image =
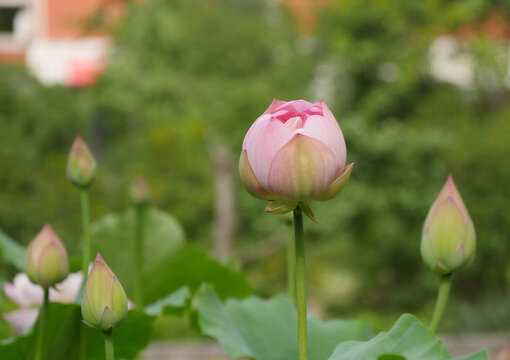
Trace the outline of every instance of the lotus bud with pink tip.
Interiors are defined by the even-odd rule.
[[[92,154],[86,144],[79,135],[75,138],[68,156],[66,173],[69,180],[72,184],[80,188],[86,188],[90,186],[94,178],[96,171],[96,162]]]
[[[286,202],[290,212],[299,202],[313,199],[324,201],[335,197],[344,187],[351,173],[352,165],[345,167],[346,157],[346,147],[342,132],[334,116],[323,101],[312,103],[302,100],[286,102],[275,99],[270,107],[257,119],[248,131],[245,137],[239,164],[241,180],[249,193],[256,197],[268,200],[279,200],[278,206],[272,206],[282,211],[281,201]]]
[[[118,279],[105,262],[99,253],[98,253],[88,276],[81,308],[84,322],[90,326],[108,332],[121,325],[127,316],[128,309],[127,302],[127,298],[123,288]]]
[[[421,252],[423,260],[427,266],[441,275],[445,275],[460,270],[474,259],[476,247],[476,238],[474,226],[467,209],[456,187],[452,177],[450,175],[438,197],[433,204],[426,218],[423,229],[421,243]]]
[[[66,250],[58,237],[49,224],[46,224],[29,245],[26,253],[25,264],[26,272],[29,278],[33,283],[38,284],[45,288],[48,288],[63,280],[67,276],[69,269],[68,258]]]
[[[137,206],[141,206],[146,205],[149,200],[149,187],[145,178],[141,176],[137,176],[133,181],[129,190],[129,193],[132,203]]]

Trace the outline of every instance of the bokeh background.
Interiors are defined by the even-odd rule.
[[[76,134],[82,134],[98,160],[99,170],[91,191],[92,221],[129,207],[128,187],[135,175],[143,174],[150,184],[153,205],[169,212],[183,225],[187,240],[245,272],[255,293],[266,297],[286,290],[285,246],[289,233],[290,217],[265,215],[265,204],[244,192],[237,171],[237,160],[246,130],[275,98],[286,100],[302,98],[312,101],[324,99],[339,121],[347,143],[348,161],[357,163],[346,190],[332,202],[311,204],[320,223],[305,222],[308,257],[308,289],[311,307],[318,316],[364,316],[378,329],[389,326],[401,312],[413,312],[426,319],[432,314],[439,278],[422,264],[419,251],[421,229],[427,211],[451,172],[471,214],[478,236],[477,258],[471,267],[455,276],[453,296],[444,325],[446,331],[505,330],[510,323],[510,97],[510,5],[507,1],[293,0],[149,0],[142,1],[82,0],[71,7],[58,0],[1,0],[0,9],[0,231],[26,245],[46,221],[52,224],[73,256],[78,257],[81,232],[78,192],[65,179],[66,156]],[[0,263],[0,282],[11,280],[15,268]],[[40,6],[48,6],[42,13],[55,18],[37,18]],[[172,336],[162,329],[160,337]]]

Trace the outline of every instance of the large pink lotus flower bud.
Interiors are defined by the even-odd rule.
[[[98,253],[88,276],[81,309],[84,322],[90,326],[107,332],[121,325],[127,316],[128,308],[128,303],[126,295],[122,286],[117,278],[105,262],[99,253]]]
[[[282,199],[288,201],[289,207],[296,206],[292,203],[310,199],[329,200],[338,194],[344,187],[350,175],[352,164],[345,168],[346,156],[346,147],[342,132],[334,116],[323,101],[312,103],[302,100],[286,102],[275,99],[267,110],[257,119],[246,134],[239,163],[241,179],[248,192],[256,197],[268,200]]]
[[[29,245],[27,249],[25,262],[26,272],[31,281],[46,288],[52,286],[61,281],[67,276],[69,269],[68,258],[66,250],[58,237],[49,224],[46,224]]]
[[[460,270],[469,263],[471,262],[475,255],[476,245],[476,238],[474,226],[466,207],[450,174],[442,190],[430,209],[425,221],[422,234],[421,247],[422,258],[426,265],[439,274],[444,275]]]
[[[94,178],[96,171],[96,162],[92,154],[86,144],[78,134],[73,143],[68,156],[67,168],[66,170],[69,181],[74,185],[80,188],[86,188],[90,186]]]

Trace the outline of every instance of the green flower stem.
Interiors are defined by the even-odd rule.
[[[139,306],[143,306],[144,302],[143,293],[142,268],[143,262],[144,225],[145,211],[145,205],[137,205],[136,208],[135,232],[136,240],[135,238],[134,257],[135,261],[134,274],[134,291],[135,303]]]
[[[303,219],[301,208],[297,207],[294,211],[295,250],[295,256],[296,260],[295,265],[296,287],[296,299],[298,315],[298,332],[299,354],[299,360],[308,360],[308,350],[307,327],[306,293],[305,274],[305,253],[304,242]]]
[[[89,204],[88,189],[81,189],[80,192],[81,212],[83,232],[82,263],[83,283],[85,283],[88,275],[88,266],[90,259],[90,242],[89,221],[90,223],[89,214]]]
[[[44,337],[46,325],[46,320],[48,311],[49,301],[49,289],[47,286],[44,290],[44,294],[43,305],[41,309],[40,308],[39,318],[38,333],[36,341],[35,354],[34,360],[43,360],[43,353]]]
[[[289,233],[287,245],[287,280],[288,296],[295,304],[296,300],[296,292],[295,287],[296,283],[295,272],[295,242],[294,235],[292,231],[292,226],[290,223],[288,227],[289,229]]]
[[[109,332],[103,332],[104,337],[105,349],[105,356],[106,360],[113,360],[115,359],[114,354],[113,334],[113,332],[111,331],[107,331]]]
[[[451,279],[452,273],[441,276],[441,281],[435,307],[433,316],[429,326],[430,330],[435,334],[436,334],[444,313],[449,296],[451,287]]]
[[[89,225],[90,221],[89,208],[89,202],[88,189],[83,187],[80,191],[81,212],[83,233],[82,254],[82,267],[83,281],[77,298],[77,302],[81,303],[88,275],[88,267],[90,259],[90,238]],[[80,328],[80,334],[79,357],[80,360],[86,360],[87,356],[86,333],[83,324]]]

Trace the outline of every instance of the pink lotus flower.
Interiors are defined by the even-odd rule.
[[[352,164],[345,168],[346,147],[342,132],[334,116],[323,101],[312,103],[302,100],[286,102],[275,99],[267,110],[258,118],[248,131],[244,139],[240,161],[240,173],[243,184],[249,193],[256,197],[268,200],[282,199],[288,201],[301,201],[309,199],[328,200],[337,195],[345,185],[350,175]]]
[[[38,308],[43,304],[43,291],[42,287],[31,282],[25,273],[19,273],[14,278],[12,283],[5,283],[3,288],[4,292],[9,299],[20,306],[20,309],[8,312],[2,314],[4,320],[14,326],[16,333],[21,334],[27,332],[34,324],[38,316],[39,311]],[[55,285],[55,289],[50,287],[49,297],[51,302],[68,303],[72,303],[76,300],[81,284],[83,280],[83,276],[81,272],[71,274],[62,282]]]

